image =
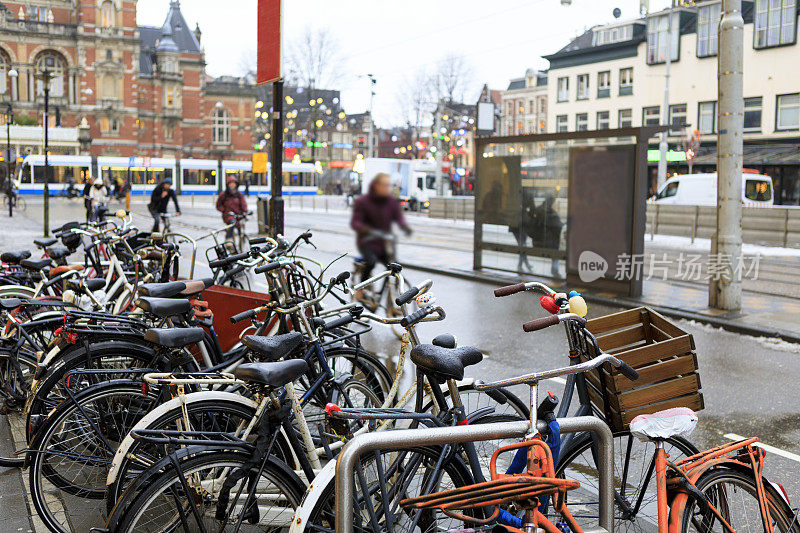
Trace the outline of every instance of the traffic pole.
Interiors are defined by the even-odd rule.
[[[669,107],[669,96],[670,74],[672,57],[672,36],[673,26],[674,0],[671,0],[668,12],[668,20],[666,42],[667,51],[665,61],[665,76],[664,95],[661,114],[661,125],[670,126]],[[659,151],[660,155],[658,165],[656,190],[658,191],[666,181],[667,169],[667,159],[668,143],[667,139],[669,132],[668,130],[660,133]]]
[[[741,9],[742,0],[722,0],[722,15],[719,30],[718,79],[718,131],[717,164],[718,179],[717,194],[717,226],[711,245],[711,258],[709,264],[716,261],[715,270],[709,278],[709,303],[711,307],[732,311],[741,310],[742,199],[743,107],[743,21]]]

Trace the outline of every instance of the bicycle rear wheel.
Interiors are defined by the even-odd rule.
[[[705,473],[695,485],[707,497],[709,502],[717,509],[737,533],[761,533],[765,530],[762,520],[756,484],[752,471],[744,472],[727,468],[722,468]],[[772,485],[764,478],[765,499],[768,506],[773,531],[777,533],[799,532],[800,528],[794,513]],[[690,500],[685,507],[682,523],[682,532],[706,533],[727,531],[712,512],[702,510],[696,501]]]
[[[650,442],[641,442],[627,430],[614,434],[615,532],[638,532],[644,530],[657,530],[657,505],[654,468],[655,444]],[[584,434],[567,449],[562,451],[556,470],[556,476],[579,481],[582,487],[567,493],[566,502],[576,520],[583,528],[596,527],[599,517],[599,470],[596,464],[597,451],[591,434]],[[697,453],[697,449],[688,441],[678,436],[664,440],[665,450],[673,462]]]
[[[289,467],[272,457],[267,459],[259,476],[257,467],[249,466],[250,454],[236,451],[222,451],[218,453],[204,454],[180,462],[182,476],[172,468],[155,480],[128,506],[120,520],[112,523],[113,517],[107,525],[108,529],[120,533],[139,531],[158,532],[165,531],[263,532],[283,531],[291,525],[295,510],[302,498],[305,486]],[[249,473],[231,487],[223,486],[228,474],[243,468]],[[227,505],[220,504],[220,495],[226,493],[229,497]],[[245,507],[245,499],[253,492],[251,504]],[[236,525],[241,518],[243,523],[237,530]]]

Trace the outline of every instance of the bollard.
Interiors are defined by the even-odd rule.
[[[691,234],[691,243],[694,244],[697,234],[697,229],[699,222],[699,213],[700,207],[695,205],[695,211],[694,216],[692,221]]]
[[[326,195],[324,204],[325,206],[325,212],[327,213],[329,209],[328,208],[328,198]]]
[[[195,205],[195,195],[193,192],[191,195],[191,206],[194,207]]]

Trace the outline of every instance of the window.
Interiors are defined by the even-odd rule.
[[[109,61],[113,61],[113,53],[111,49],[107,49],[106,52],[106,60]]]
[[[109,134],[118,134],[120,125],[119,120],[115,118],[111,118],[103,117],[101,120],[101,132]]]
[[[567,115],[558,115],[556,118],[556,132],[564,132],[568,131],[568,119]]]
[[[619,95],[629,95],[633,94],[633,67],[626,68],[620,69],[619,74]]]
[[[678,192],[679,182],[675,181],[670,183],[658,193],[657,197],[658,199],[667,198],[675,196]]]
[[[718,27],[720,19],[720,3],[698,7],[697,38],[697,56],[704,57],[716,55],[718,50]]]
[[[41,53],[36,61],[37,72],[42,72],[46,70],[50,72],[51,76],[49,87],[51,97],[63,97],[65,92],[66,75],[65,77],[66,65],[61,56],[54,52],[50,51]],[[44,88],[41,80],[36,80],[36,95],[41,97],[44,93]]]
[[[660,123],[660,106],[652,106],[643,108],[642,123],[643,126],[658,126]]]
[[[647,49],[647,58],[648,64],[653,64],[665,62],[667,55],[667,45],[669,26],[668,15],[649,17],[648,24]],[[674,13],[672,17],[671,31],[669,37],[669,43],[671,59],[673,61],[678,59],[679,38],[678,31],[679,27],[678,20],[678,13]]]
[[[599,130],[610,129],[610,115],[609,111],[601,111],[597,113],[597,122],[596,129]]]
[[[687,114],[687,104],[677,104],[669,106],[669,120],[670,128],[669,133],[673,135],[681,135],[686,122]]]
[[[577,100],[585,100],[589,98],[589,74],[582,74],[577,76]]]
[[[530,100],[529,102],[528,109],[528,113],[530,114],[534,114],[536,111],[535,101],[534,100]]]
[[[764,179],[750,178],[746,178],[745,183],[745,189],[744,194],[746,199],[753,201],[768,201],[772,200],[772,191],[771,182]]]
[[[621,109],[618,113],[618,128],[625,128],[632,127],[632,109]]]
[[[795,94],[781,95],[777,97],[777,107],[776,130],[797,130],[800,126],[800,93],[793,93]]]
[[[754,48],[760,48],[788,44],[795,42],[795,26],[797,15],[796,0],[756,0],[754,32]]]
[[[744,131],[746,132],[761,131],[762,106],[762,97],[744,98]]]
[[[173,107],[175,103],[175,92],[173,88],[167,88],[166,90],[165,103],[168,107]]]
[[[547,101],[546,97],[541,97],[538,99],[539,105],[539,113],[544,114],[546,114],[547,110]]]
[[[557,81],[557,102],[565,102],[569,100],[569,77],[560,77]]]
[[[610,71],[605,71],[597,73],[598,83],[597,98],[605,98],[610,96],[611,79],[610,75]]]
[[[11,80],[8,76],[8,73],[11,68],[10,61],[8,57],[3,54],[0,54],[0,94],[11,94]]]
[[[101,5],[101,25],[105,28],[109,28],[115,26],[115,12],[113,2],[109,0],[105,0]]]
[[[633,30],[632,24],[620,27],[608,28],[595,32],[593,36],[593,45],[597,46],[630,40],[632,38]]]
[[[698,105],[698,129],[700,133],[707,134],[715,133],[716,125],[716,102],[712,101],[713,102],[700,102]]]
[[[223,108],[216,108],[213,115],[212,138],[214,143],[221,144],[226,144],[230,143],[230,116],[227,110]]]
[[[588,113],[577,113],[576,116],[576,131],[586,131],[588,128]]]

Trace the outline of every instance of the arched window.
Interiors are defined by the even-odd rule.
[[[219,144],[230,144],[230,116],[228,111],[223,108],[216,108],[213,115],[212,136],[213,142]]]
[[[110,28],[115,26],[115,10],[113,4],[111,0],[104,0],[101,5],[101,25],[106,28]]]
[[[51,77],[50,84],[50,96],[55,97],[63,97],[65,93],[66,81],[66,63],[60,54],[52,51],[46,51],[39,55],[35,63],[37,72],[40,73],[46,70],[50,72]],[[44,87],[42,81],[37,79],[36,82],[36,93],[39,97],[44,94]]]
[[[8,75],[8,73],[11,69],[11,65],[9,57],[4,52],[0,51],[0,94],[12,94],[11,80]]]

